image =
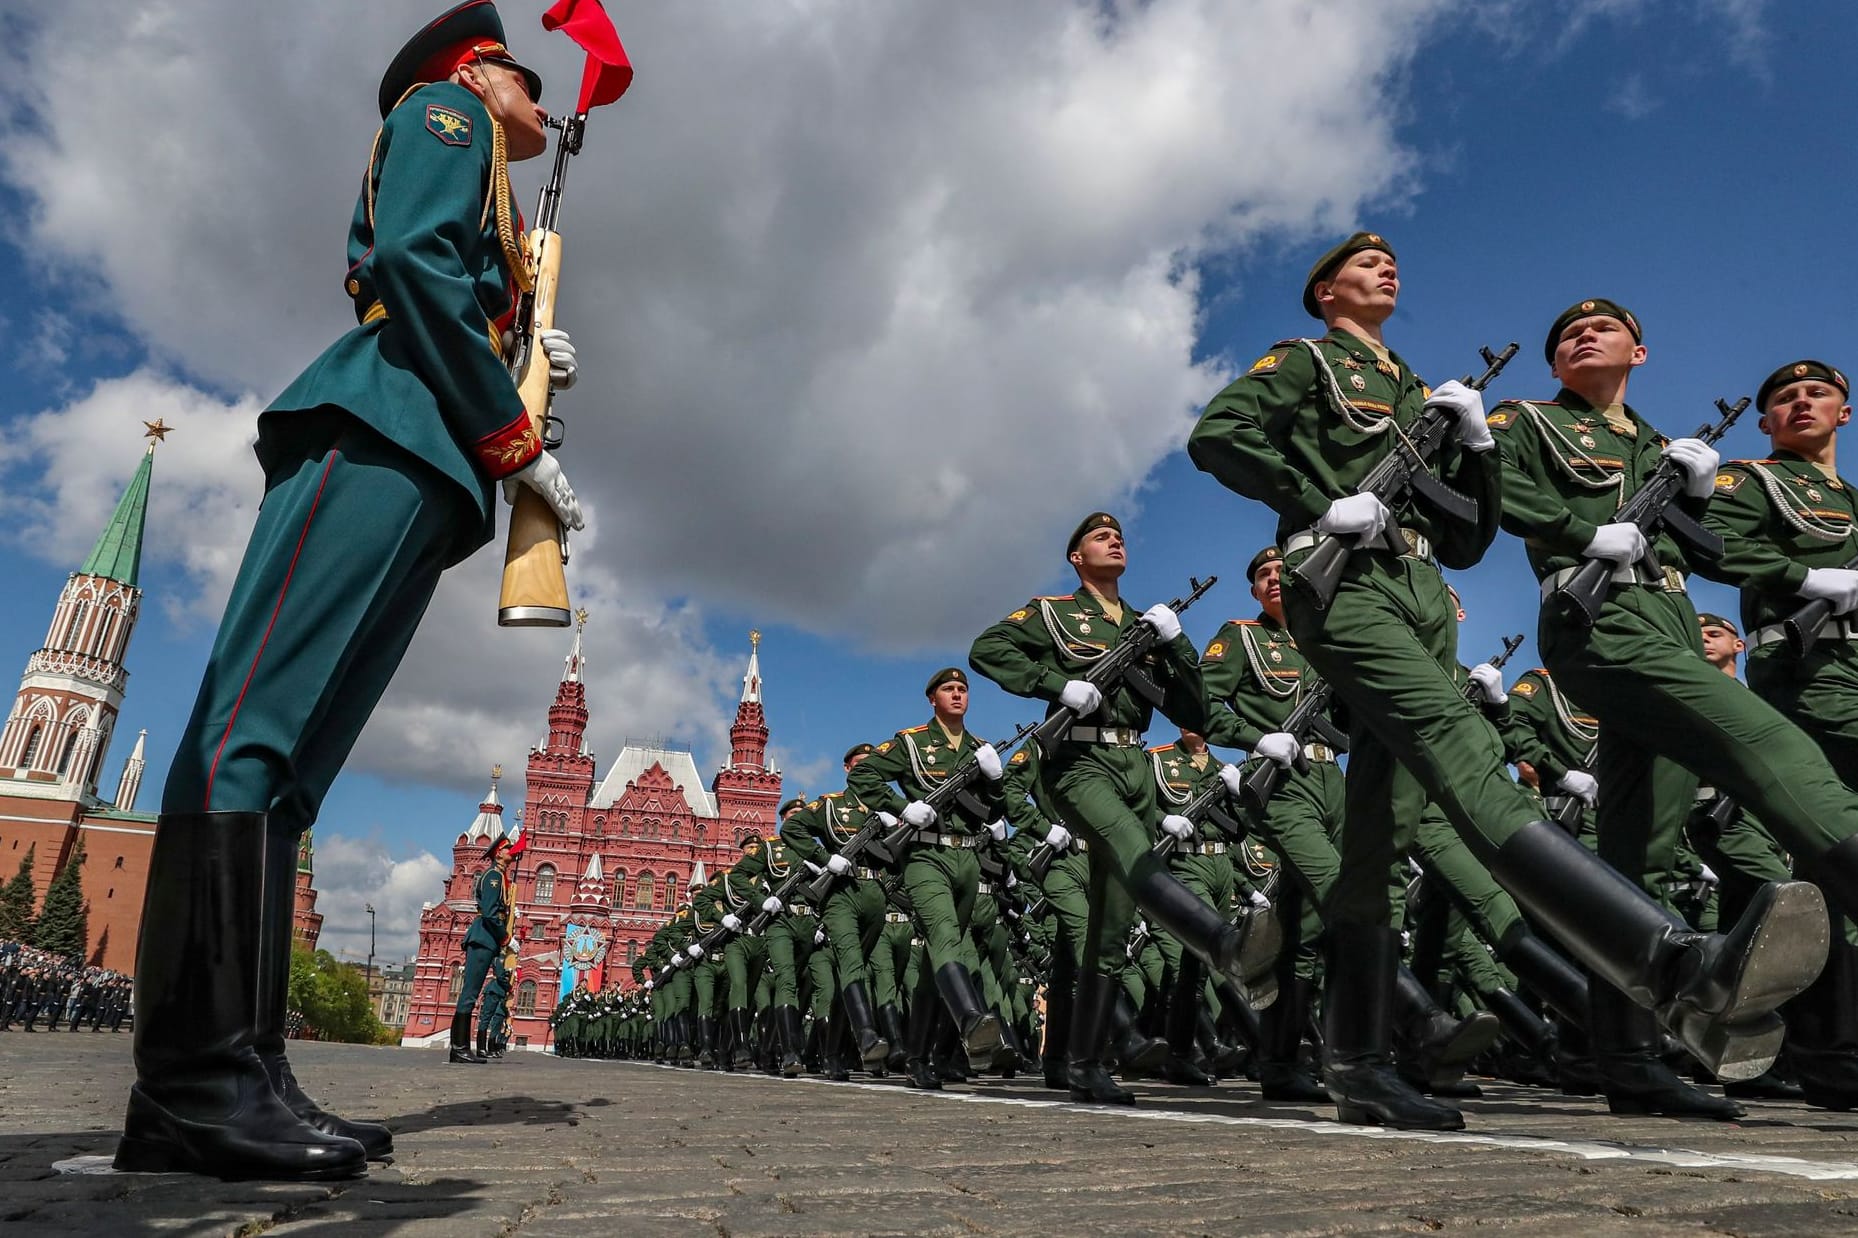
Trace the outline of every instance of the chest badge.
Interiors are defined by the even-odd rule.
[[[924,763],[932,766],[937,763],[937,759],[934,750],[925,753],[924,758]]]
[[[1597,447],[1597,442],[1593,436],[1589,434],[1582,434],[1579,438],[1580,445],[1588,449],[1593,449]]]
[[[1809,486],[1805,492],[1807,499],[1812,502],[1820,502],[1823,496],[1817,488]]]
[[[1362,368],[1360,361],[1351,356],[1343,360],[1342,364],[1347,370],[1356,371]]]
[[[1350,385],[1358,392],[1365,392],[1367,385],[1365,378],[1361,375],[1357,373],[1350,375]]]
[[[1376,370],[1391,379],[1397,379],[1399,375],[1399,367],[1390,361],[1381,360],[1376,362]]]

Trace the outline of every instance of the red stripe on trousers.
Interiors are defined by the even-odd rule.
[[[286,597],[311,524],[318,508],[333,464],[339,453],[339,442],[332,447],[310,509],[307,515],[263,639],[246,676],[209,770],[206,782],[206,796],[202,811],[211,811],[212,789],[217,768],[241,707],[269,640]]]

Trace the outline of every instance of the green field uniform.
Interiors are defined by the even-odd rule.
[[[1021,878],[1032,882],[1045,902],[1051,962],[1047,983],[1045,1033],[1040,1055],[1050,1083],[1055,1087],[1063,1083],[1064,1055],[1070,1031],[1075,986],[1082,964],[1089,923],[1089,841],[1075,836],[1064,850],[1055,855],[1041,879],[1028,869]],[[1040,773],[1042,763],[1035,745],[1029,742],[1018,747],[1007,762],[1004,781],[1007,816],[1015,831],[1015,839],[1030,838],[1043,843],[1058,817]]]
[[[1846,789],[1858,788],[1858,624],[1849,615],[1829,618],[1806,657],[1793,655],[1778,626],[1805,602],[1798,594],[1808,569],[1842,567],[1858,552],[1858,501],[1850,482],[1782,450],[1765,460],[1733,461],[1720,470],[1705,524],[1724,538],[1725,553],[1714,574],[1740,587],[1743,626],[1749,635],[1748,683],[1753,692],[1813,739]],[[1756,804],[1736,798],[1747,810],[1716,841],[1720,854],[1753,872],[1772,871],[1780,849],[1763,847],[1771,831],[1795,854],[1799,875],[1822,886],[1833,910],[1832,956],[1816,984],[1787,1012],[1792,1046],[1808,1101],[1839,1109],[1858,1103],[1858,919],[1858,852],[1849,836],[1826,854],[1814,855]],[[1793,374],[1810,373],[1811,362],[1792,366]]]
[[[510,935],[508,890],[504,876],[493,865],[479,875],[473,886],[478,913],[465,938],[465,977],[455,1008],[455,1015],[465,1018],[465,1043],[469,1044],[469,1018],[477,1003],[494,959]]]
[[[831,956],[840,985],[867,984],[866,953],[881,928],[886,898],[876,882],[874,869],[859,863],[852,872],[835,880],[820,916],[831,943]],[[865,822],[871,810],[842,791],[825,794],[787,816],[782,823],[781,836],[791,854],[823,870],[829,857],[842,851]]]
[[[1528,763],[1536,770],[1539,780],[1538,794],[1544,798],[1546,809],[1554,810],[1570,795],[1558,785],[1570,771],[1592,773],[1599,727],[1598,720],[1565,697],[1546,668],[1533,668],[1523,673],[1510,688],[1510,716],[1502,728],[1505,744],[1513,761]],[[1594,812],[1583,804],[1575,823],[1574,835],[1589,847],[1597,847]]]
[[[1203,964],[1169,933],[1157,933],[1155,943],[1166,966],[1166,1021],[1162,1024],[1171,1055],[1163,1068],[1164,1078],[1201,1087],[1213,1081],[1193,1064],[1207,975]],[[1234,892],[1234,870],[1230,852],[1234,845],[1215,827],[1206,826],[1188,840],[1171,842],[1168,861],[1173,875],[1224,919],[1232,916]],[[1206,788],[1219,782],[1222,762],[1207,749],[1193,755],[1176,744],[1162,744],[1148,750],[1155,781],[1159,813],[1177,813]]]

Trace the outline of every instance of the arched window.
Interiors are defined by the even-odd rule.
[[[637,958],[639,946],[637,940],[631,940],[627,942],[626,963],[629,966],[635,962]]]
[[[678,876],[674,873],[666,875],[665,884],[665,907],[674,908],[677,902]]]
[[[649,873],[641,873],[637,881],[634,902],[634,907],[638,909],[650,909],[654,907],[655,885],[653,876]]]
[[[65,744],[57,766],[56,773],[61,777],[65,776],[68,772],[80,738],[79,733],[74,731],[68,738]]]
[[[531,1016],[535,1014],[536,994],[536,982],[532,980],[524,980],[519,988],[516,1006],[516,1013],[520,1016]]]
[[[612,890],[612,905],[616,908],[623,908],[625,904],[625,896],[626,872],[622,868],[614,871]]]
[[[543,865],[537,872],[534,898],[536,902],[545,904],[552,903],[556,881],[556,871],[552,865]]]
[[[464,979],[464,967],[462,963],[456,963],[452,966],[448,1000],[456,1002],[461,993]]]
[[[86,601],[78,601],[73,610],[62,643],[64,647],[68,648],[72,647],[87,617],[90,603]]]
[[[19,763],[18,767],[22,769],[31,768],[43,738],[44,728],[35,724],[29,732]]]

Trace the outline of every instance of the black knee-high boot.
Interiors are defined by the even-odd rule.
[[[1653,1114],[1678,1117],[1703,1117],[1732,1121],[1747,1112],[1739,1103],[1701,1091],[1680,1078],[1660,1056],[1661,1039],[1654,1015],[1608,985],[1596,982],[1590,996],[1590,1033],[1602,1090],[1613,1113],[1624,1115]]]
[[[1330,925],[1324,1006],[1325,1084],[1343,1122],[1384,1125],[1407,1129],[1462,1130],[1463,1116],[1456,1109],[1425,1098],[1399,1077],[1390,1064],[1395,977],[1400,949],[1398,933],[1387,927]]]
[[[1117,1084],[1104,1066],[1103,1057],[1112,1033],[1112,1013],[1119,997],[1124,996],[1120,980],[1090,968],[1080,976],[1072,1011],[1072,1022],[1067,1061],[1070,1099],[1085,1103],[1134,1105],[1135,1095]]]
[[[358,1141],[321,1132],[298,1117],[278,1096],[254,1047],[261,970],[266,816],[254,813],[164,814],[159,821],[150,867],[136,977],[134,1052],[137,1074],[115,1160],[116,1169],[134,1172],[192,1172],[224,1178],[339,1179],[364,1173],[367,1155]]]

